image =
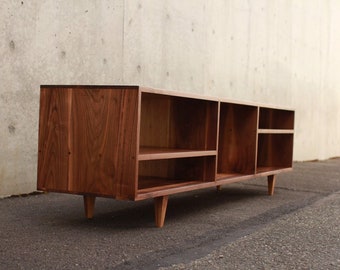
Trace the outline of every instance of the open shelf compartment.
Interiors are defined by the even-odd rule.
[[[166,158],[166,153],[170,154],[169,159],[177,156],[171,156],[171,152],[176,153],[188,151],[188,158],[191,154],[195,156],[204,155],[203,151],[216,151],[217,116],[218,112],[218,102],[214,101],[191,98],[166,95],[144,92],[142,92],[141,97],[140,134],[139,150],[140,160],[153,159],[157,159],[152,154],[159,155],[163,152],[164,154],[162,158]],[[195,154],[193,151],[199,151]]]
[[[153,160],[140,161],[138,171],[138,193],[145,193],[174,188],[176,187],[214,181],[215,177],[216,155],[211,156],[169,159]]]
[[[289,110],[277,109],[270,108],[260,107],[259,122],[259,129],[272,129],[293,130],[294,128],[294,111]]]
[[[261,173],[266,172],[288,168],[292,168],[293,144],[293,134],[259,134],[258,141],[257,167],[257,173]]]
[[[255,170],[257,125],[257,119],[258,107],[254,106],[220,102],[220,117],[219,132],[218,151],[217,174],[217,180],[235,177],[245,175],[254,174]]]

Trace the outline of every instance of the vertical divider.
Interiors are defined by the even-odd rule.
[[[140,164],[139,157],[141,145],[141,138],[140,140],[141,132],[141,124],[142,96],[142,91],[140,87],[138,87],[138,92],[137,111],[137,118],[136,125],[137,123],[136,140],[136,156],[135,160],[136,164],[135,165],[136,171],[135,175],[134,188],[134,197],[136,197],[138,193],[139,173],[139,166]]]
[[[256,174],[258,161],[258,151],[259,135],[259,131],[258,133],[259,127],[260,112],[260,108],[258,105],[257,110],[257,115],[256,132],[256,139],[255,154],[254,152],[255,158],[255,165],[254,167],[255,169],[254,173]]]
[[[219,151],[219,141],[220,123],[220,114],[221,106],[221,102],[219,99],[218,103],[217,112],[217,122],[216,137],[216,148],[217,154],[216,154],[215,171],[215,183],[217,179],[218,168],[219,158],[220,158]],[[216,187],[219,189],[221,189],[221,186]]]
[[[68,179],[67,183],[68,187],[67,186],[68,190],[72,190],[73,182],[73,157],[72,159],[73,151],[73,136],[72,131],[73,133],[72,124],[72,113],[73,97],[73,93],[72,89],[67,89],[67,93],[68,99],[67,97],[68,105],[67,103],[68,109],[68,124],[67,128],[68,132],[67,138],[68,154]]]

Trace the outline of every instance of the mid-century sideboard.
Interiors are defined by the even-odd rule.
[[[222,185],[266,175],[268,182],[268,194],[273,195],[276,175],[292,169],[294,122],[294,111],[290,109],[247,103],[183,93],[132,86],[41,85],[40,101],[38,157],[38,190],[78,194],[83,195],[86,217],[93,218],[95,200],[96,196],[109,197],[121,200],[140,200],[153,198],[155,206],[155,220],[158,227],[163,227],[169,195],[194,190],[212,187],[218,188]]]

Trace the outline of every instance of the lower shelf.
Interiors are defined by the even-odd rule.
[[[235,182],[243,181],[254,178],[256,176],[253,174],[244,174],[231,172],[229,173],[218,173],[216,176],[216,185],[220,185],[227,184]]]
[[[185,181],[176,179],[161,178],[149,177],[140,177],[139,181],[139,185],[137,193],[136,200],[138,200],[173,194],[205,188],[214,186],[216,185],[215,181],[210,181],[206,182],[199,180],[189,180]]]
[[[177,187],[182,186],[191,185],[201,183],[201,181],[194,181],[196,180],[189,181],[185,181],[178,179],[159,178],[157,177],[140,177],[139,180],[139,184],[138,189],[139,193],[144,193],[159,190]]]
[[[139,200],[161,196],[168,195],[210,187],[218,186],[231,183],[253,179],[254,177],[258,177],[272,175],[277,174],[283,172],[291,171],[293,168],[281,167],[258,167],[255,174],[243,174],[234,172],[224,173],[217,173],[214,181],[208,181],[188,179],[185,180],[181,179],[176,179],[156,177],[149,177],[141,176],[139,177],[137,194],[135,199]]]
[[[137,195],[139,200],[142,193],[145,198],[172,194],[178,192],[187,191],[199,188],[205,187],[207,183],[214,183],[215,179],[216,155],[211,156],[204,156],[194,157],[178,158],[154,160],[143,160],[139,161]]]
[[[237,178],[241,176],[243,176],[243,174],[237,173],[217,173],[216,176],[216,181],[230,178]]]
[[[276,174],[280,172],[292,170],[292,168],[290,167],[286,168],[288,167],[266,167],[262,166],[264,167],[258,167],[256,170],[256,174],[270,174],[268,173]]]

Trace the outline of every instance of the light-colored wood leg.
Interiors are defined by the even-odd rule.
[[[155,212],[155,220],[156,226],[160,228],[163,227],[166,213],[167,206],[168,200],[168,196],[160,196],[162,197],[158,197],[154,198]]]
[[[276,175],[269,175],[267,179],[268,181],[268,195],[272,196],[274,193],[275,184],[276,180]]]
[[[86,218],[91,219],[93,218],[94,212],[95,201],[96,197],[94,196],[88,195],[84,195],[84,205]]]
[[[217,185],[216,188],[216,189],[218,192],[222,190],[222,186],[221,185]]]

